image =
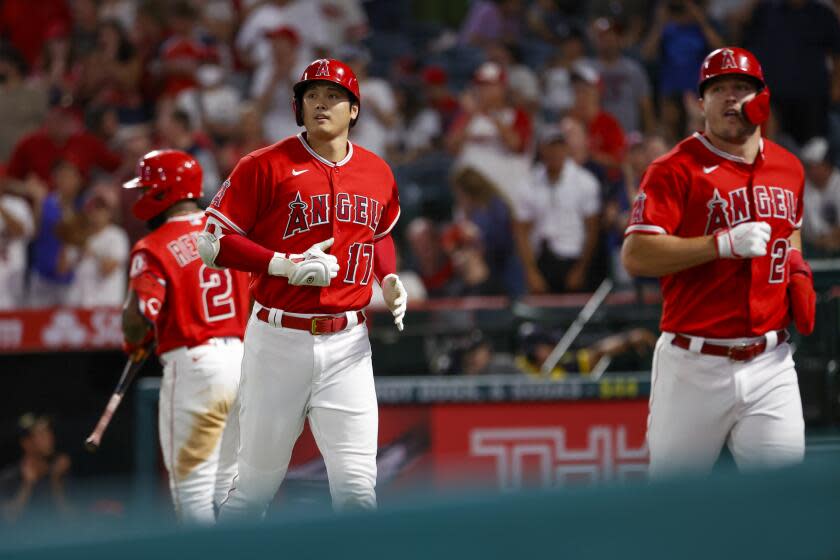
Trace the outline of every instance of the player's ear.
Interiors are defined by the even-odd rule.
[[[350,112],[351,120],[355,120],[358,116],[360,108],[358,102],[352,102]]]

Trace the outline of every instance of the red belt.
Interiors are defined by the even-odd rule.
[[[327,334],[341,331],[347,328],[349,322],[346,315],[335,316],[300,317],[283,314],[280,322],[280,326],[294,329],[307,331],[314,335]],[[269,308],[260,308],[256,314],[257,319],[269,323]],[[357,311],[356,314],[359,325],[365,321],[365,314],[361,311]]]
[[[761,340],[751,343],[744,344],[726,345],[715,344],[706,342],[702,346],[699,351],[700,353],[722,357],[726,357],[734,361],[749,361],[765,351],[767,347],[767,342],[766,337]],[[690,350],[691,338],[676,333],[671,343],[673,345],[688,350]],[[781,344],[787,341],[789,337],[787,330],[780,330],[776,332],[778,339],[777,344]]]

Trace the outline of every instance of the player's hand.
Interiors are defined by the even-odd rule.
[[[770,239],[771,227],[767,222],[747,222],[719,232],[715,234],[716,245],[719,258],[735,259],[759,257],[767,255],[767,245]]]
[[[337,276],[339,269],[337,258],[324,252],[334,244],[335,239],[331,238],[315,244],[302,254],[287,255],[276,252],[269,263],[268,270],[269,275],[288,277],[290,285],[303,286],[324,287],[329,286],[331,280]]]
[[[399,277],[395,274],[388,274],[383,280],[381,285],[385,302],[394,317],[394,323],[399,331],[403,331],[403,320],[407,307],[407,293]]]

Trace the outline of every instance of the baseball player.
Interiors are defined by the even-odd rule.
[[[235,412],[227,423],[238,389],[243,348],[242,340],[249,310],[247,274],[207,267],[199,257],[196,238],[205,226],[205,218],[196,201],[202,196],[202,171],[198,163],[186,153],[174,149],[149,152],[139,162],[136,179],[124,184],[125,188],[142,190],[132,209],[133,215],[157,227],[134,246],[130,257],[129,288],[123,312],[123,326],[126,348],[130,352],[156,338],[158,354],[163,365],[163,375],[159,404],[159,436],[175,509],[179,519],[186,522],[209,523],[214,522],[214,508],[225,495],[234,474],[237,430]]]
[[[400,331],[406,307],[406,293],[397,275],[394,245],[390,235],[400,214],[397,186],[390,168],[378,156],[348,141],[349,130],[359,117],[361,101],[356,77],[348,66],[335,59],[318,59],[309,65],[293,88],[293,107],[298,125],[306,131],[243,157],[207,209],[208,224],[198,243],[204,263],[252,272],[255,304],[246,334],[242,373],[238,474],[220,511],[220,520],[262,516],[284,478],[294,445],[307,418],[325,462],[335,509],[374,508],[378,419],[369,339],[362,310],[370,301],[374,278],[380,282],[385,300]]]
[[[797,463],[804,454],[804,422],[787,327],[792,317],[803,335],[813,330],[814,294],[810,270],[801,255],[799,229],[802,222],[803,168],[793,155],[761,135],[760,125],[768,118],[770,93],[758,61],[749,51],[733,47],[714,50],[701,64],[698,100],[705,116],[705,130],[681,141],[671,152],[653,162],[645,174],[633,208],[622,252],[623,264],[632,275],[660,277],[663,297],[662,332],[654,352],[648,430],[651,474],[710,470],[726,443],[740,469]]]

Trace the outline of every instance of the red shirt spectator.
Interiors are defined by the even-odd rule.
[[[16,47],[23,55],[30,66],[34,65],[43,48],[47,31],[54,26],[61,25],[68,29],[71,27],[71,15],[65,0],[6,0],[0,4],[0,35],[8,38],[12,45]]]
[[[22,138],[15,147],[8,163],[7,175],[22,180],[33,174],[45,182],[49,182],[54,164],[61,159],[72,159],[78,166],[83,175],[87,176],[93,167],[99,167],[110,172],[115,171],[122,163],[119,155],[109,150],[102,140],[81,128],[75,116],[66,108],[53,108],[42,128]]]

